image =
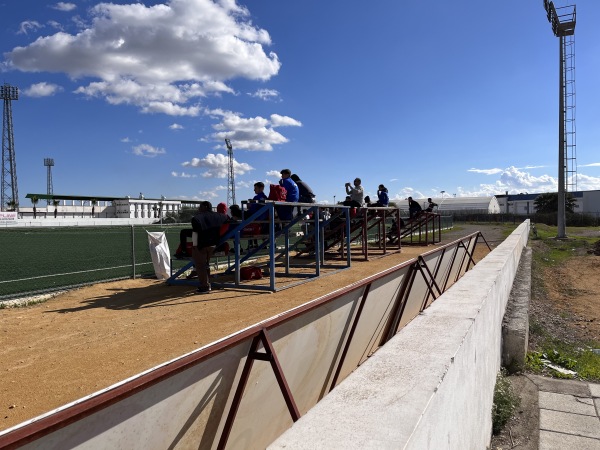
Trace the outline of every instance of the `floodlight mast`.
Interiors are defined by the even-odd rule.
[[[47,203],[49,206],[51,202],[50,198],[53,194],[53,192],[52,171],[51,170],[54,165],[54,159],[50,158],[44,158],[44,164],[47,168],[47,194],[48,196]]]
[[[227,205],[230,206],[235,203],[235,186],[234,175],[233,152],[233,148],[230,140],[225,138],[225,142],[228,152],[228,163],[229,161],[228,170],[228,186],[227,201]]]
[[[567,36],[573,36],[576,23],[576,6],[572,5],[558,8],[560,15],[555,7],[553,1],[543,0],[548,21],[551,23],[554,35],[559,38],[559,148],[558,171],[558,196],[557,239],[566,238],[566,177],[567,143],[565,133],[566,118],[565,97],[565,44]]]
[[[0,211],[11,210],[19,212],[19,202],[14,141],[12,114],[12,100],[18,100],[18,88],[5,83],[0,89],[0,97],[3,101],[3,117],[2,140],[2,162]]]

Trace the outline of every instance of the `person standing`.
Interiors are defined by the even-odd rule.
[[[352,202],[352,206],[357,207],[362,207],[364,202],[364,190],[361,184],[361,178],[355,178],[353,187],[349,182],[345,184],[346,193],[350,198]]]
[[[291,202],[295,203],[299,201],[299,190],[298,186],[291,178],[291,174],[292,174],[290,169],[284,169],[280,171],[282,179],[278,183],[285,188],[287,193],[286,198],[286,202]],[[292,219],[293,215],[293,207],[279,206],[277,209],[277,213],[280,219],[288,221]]]
[[[221,226],[228,221],[228,216],[212,210],[212,204],[208,201],[202,201],[198,212],[191,220],[193,231],[197,233],[197,240],[192,249],[192,256],[195,264],[199,282],[199,286],[197,292],[201,294],[209,293],[211,289],[208,272],[210,260],[220,239]]]

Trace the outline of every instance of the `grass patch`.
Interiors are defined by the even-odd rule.
[[[574,233],[581,233],[589,229],[586,228],[579,228],[571,230],[571,233],[567,233],[568,238],[563,240],[556,239],[557,232],[557,228],[542,224],[536,224],[537,235],[532,235],[532,240],[535,241],[536,252],[534,252],[534,261],[545,267],[551,267],[559,265],[569,258],[582,253],[591,248],[598,239],[597,237],[579,235]]]
[[[528,352],[526,360],[526,369],[531,372],[544,375],[550,375],[557,378],[564,378],[569,379],[576,378],[588,381],[600,381],[600,354],[596,353],[592,350],[600,348],[600,344],[596,343],[582,347],[573,344],[569,344],[556,340],[548,339],[543,345],[541,350]],[[566,374],[547,365],[550,364],[568,370],[576,372],[575,375]]]

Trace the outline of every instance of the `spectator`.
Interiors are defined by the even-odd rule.
[[[382,207],[386,207],[389,205],[389,201],[388,190],[383,184],[380,184],[377,192],[378,200],[375,204],[374,206]]]
[[[187,242],[192,236],[194,229],[190,228],[180,230],[180,243],[178,248],[175,254],[175,258],[180,259],[189,257],[193,256],[187,251]],[[223,201],[217,205],[217,212],[221,214],[227,214],[227,206]],[[198,208],[198,212],[201,210]]]
[[[197,292],[202,294],[211,292],[211,288],[208,277],[210,260],[220,239],[221,226],[227,222],[227,215],[212,211],[212,207],[211,203],[207,201],[202,201],[198,213],[193,217],[191,222],[193,231],[197,233],[197,241],[193,247],[192,252],[192,256],[194,260],[199,281],[199,285]]]
[[[243,220],[243,213],[239,205],[235,204],[232,204],[229,209],[230,213],[230,217],[235,221],[239,221]]]
[[[307,183],[300,179],[300,177],[296,174],[292,174],[291,179],[295,182],[298,187],[299,191],[299,202],[304,203],[315,203],[315,195],[313,191]]]
[[[253,199],[249,200],[248,214],[251,215],[255,213],[259,209],[262,207],[261,203],[264,204],[267,197],[264,191],[265,186],[263,182],[256,182],[254,185],[254,195]],[[269,218],[265,212],[255,220],[266,220]]]
[[[413,200],[412,197],[408,197],[409,213],[410,219],[416,218],[421,214],[422,210],[422,209],[419,203]]]
[[[433,208],[435,207],[438,207],[438,204],[434,202],[433,202],[431,198],[427,198],[428,206],[425,210],[425,212],[433,212]]]
[[[280,171],[282,179],[278,183],[285,188],[287,193],[286,198],[286,202],[291,202],[295,203],[299,201],[299,190],[298,186],[291,178],[291,169],[284,169]],[[292,219],[293,215],[293,207],[283,206],[277,206],[277,213],[280,220],[288,221]]]
[[[264,204],[267,197],[264,191],[265,186],[263,182],[256,182],[254,185],[254,189],[255,195],[252,200],[249,200],[248,214],[249,216],[253,214],[261,208]],[[248,251],[252,248],[259,248],[258,240],[253,240],[248,242]],[[268,224],[263,222],[260,226],[260,232],[263,234],[268,234]],[[254,220],[261,221],[268,221],[268,213],[263,213]]]
[[[361,178],[355,178],[353,187],[350,183],[345,183],[346,194],[350,196],[351,200],[354,203],[350,206],[358,207],[362,207],[363,203],[364,191],[361,185]]]

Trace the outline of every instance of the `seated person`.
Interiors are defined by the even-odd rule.
[[[413,219],[418,217],[422,212],[422,208],[419,203],[413,200],[412,197],[408,197],[409,213],[410,219]]]
[[[284,169],[280,171],[281,177],[279,184],[286,189],[286,202],[291,202],[295,203],[299,201],[299,189],[297,185],[291,178],[292,173],[290,169]],[[293,216],[293,211],[294,207],[278,205],[276,208],[277,214],[280,220],[284,221],[288,221],[292,220]]]
[[[388,207],[389,203],[388,189],[382,184],[380,184],[378,188],[377,194],[378,196],[378,200],[374,206],[383,207]]]
[[[436,207],[438,207],[438,204],[434,202],[433,202],[431,198],[429,198],[427,199],[428,203],[428,207],[425,210],[425,212],[433,212],[433,208]]]

